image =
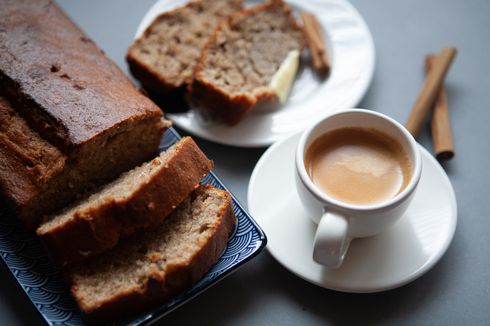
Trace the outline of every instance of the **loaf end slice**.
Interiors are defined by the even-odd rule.
[[[162,93],[182,88],[188,85],[192,80],[195,68],[204,46],[207,40],[220,21],[241,8],[242,0],[201,0],[190,2],[184,6],[164,13],[155,19],[152,23],[128,50],[127,59],[132,74],[141,81],[145,88],[157,93]]]
[[[81,310],[92,318],[98,320],[114,319],[150,308],[152,304],[165,301],[177,294],[193,286],[210,268],[217,261],[236,225],[236,218],[233,212],[231,196],[226,192],[208,185],[197,188],[159,228],[130,237],[110,251],[89,261],[82,266],[71,269],[68,274],[71,285],[71,291]]]
[[[198,186],[200,181],[211,169],[212,163],[198,147],[190,137],[185,137],[154,159],[124,174],[89,197],[78,202],[56,215],[50,217],[38,228],[37,233],[42,239],[55,261],[61,265],[69,264],[98,254],[116,245],[120,238],[125,237],[141,229],[151,227],[160,223]]]
[[[271,82],[282,64],[292,51],[296,51],[300,53],[304,46],[303,33],[292,14],[290,8],[281,1],[275,0],[267,3],[244,9],[230,16],[228,20],[222,22],[211,36],[204,49],[196,70],[193,82],[190,89],[193,100],[198,107],[203,109],[216,118],[230,125],[238,123],[252,107],[261,102],[275,102],[278,95],[275,89],[271,86]]]

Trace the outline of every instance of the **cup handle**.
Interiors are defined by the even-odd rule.
[[[328,268],[338,268],[342,263],[347,250],[352,239],[347,236],[348,226],[347,218],[340,214],[333,212],[325,212],[322,217],[318,225],[314,239],[313,258],[316,262]]]

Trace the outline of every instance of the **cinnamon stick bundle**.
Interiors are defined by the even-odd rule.
[[[406,124],[406,128],[411,132],[415,138],[419,133],[425,118],[432,108],[438,95],[440,89],[446,74],[456,54],[457,50],[453,46],[442,50],[440,54],[437,55],[431,68],[427,74],[422,88],[416,101]]]
[[[449,116],[447,96],[444,85],[441,85],[438,95],[433,108],[433,112],[431,122],[431,127],[433,147],[434,154],[438,160],[448,160],[454,156],[454,145],[452,139],[451,125]],[[433,67],[436,59],[434,55],[429,55],[426,59],[426,74],[428,74]]]
[[[310,50],[312,61],[313,67],[318,74],[323,77],[327,75],[330,70],[330,64],[327,52],[325,45],[323,41],[323,37],[320,25],[316,18],[313,14],[305,12],[301,12],[301,16],[303,21],[305,35],[308,46]]]

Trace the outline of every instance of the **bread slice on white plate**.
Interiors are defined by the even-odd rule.
[[[184,88],[192,82],[195,68],[205,44],[209,37],[220,21],[241,8],[242,0],[199,0],[190,2],[186,5],[164,13],[155,19],[151,24],[129,49],[127,55],[127,59],[130,69],[134,76],[140,80],[146,89],[156,93],[163,93]]]
[[[252,107],[261,102],[285,101],[294,78],[298,67],[300,54],[304,46],[304,40],[303,31],[294,18],[289,7],[280,0],[274,0],[267,3],[244,9],[234,14],[227,20],[221,23],[208,41],[195,72],[194,81],[191,87],[191,95],[196,105],[205,110],[217,119],[221,120],[230,125],[238,123]]]

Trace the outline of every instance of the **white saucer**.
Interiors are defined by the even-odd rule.
[[[364,95],[372,79],[375,65],[375,56],[374,43],[370,32],[364,20],[354,7],[347,0],[286,0],[297,15],[300,9],[315,13],[324,32],[326,45],[332,62],[332,71],[326,80],[319,80],[309,66],[300,68],[287,102],[280,109],[266,111],[254,110],[242,121],[237,125],[232,127],[203,118],[199,111],[191,108],[187,113],[167,114],[175,125],[190,133],[211,141],[228,145],[247,147],[258,147],[267,146],[305,128],[321,115],[356,106]],[[188,0],[158,0],[142,19],[135,36],[139,36],[159,14],[185,4]],[[245,0],[246,7],[265,1]]]
[[[293,273],[307,281],[325,288],[345,292],[365,293],[389,290],[411,282],[429,270],[440,259],[447,249],[454,235],[457,219],[457,206],[453,189],[447,176],[439,164],[425,149],[421,147],[423,168],[420,182],[414,199],[406,214],[389,231],[370,238],[356,239],[352,242],[342,266],[336,270],[329,270],[314,262],[312,258],[312,244],[316,226],[309,218],[300,201],[296,192],[294,178],[294,155],[299,136],[297,134],[270,147],[263,155],[255,167],[249,184],[248,197],[249,212],[264,230],[268,238],[267,249],[276,260]]]

